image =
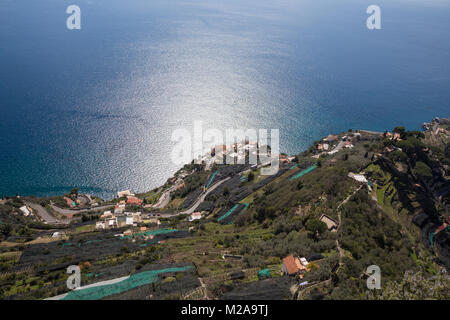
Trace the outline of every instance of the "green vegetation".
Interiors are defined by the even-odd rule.
[[[0,272],[0,297],[15,299],[37,299],[65,293],[66,266],[72,264],[81,265],[83,285],[131,274],[130,281],[108,287],[108,294],[94,289],[69,295],[68,298],[132,297],[145,291],[145,299],[151,295],[160,299],[180,299],[185,283],[191,290],[200,287],[198,276],[206,286],[208,298],[220,298],[229,291],[261,286],[267,281],[289,285],[307,281],[312,285],[311,289],[296,292],[293,296],[299,299],[448,299],[448,286],[441,271],[448,262],[447,234],[445,230],[434,238],[434,247],[430,247],[428,237],[447,217],[448,199],[445,193],[450,148],[444,134],[437,137],[428,131],[424,133],[397,127],[393,130],[400,137],[352,132],[341,133],[337,138],[350,141],[351,145],[333,154],[319,154],[317,144],[295,157],[295,162],[282,166],[276,176],[262,176],[259,169],[216,165],[206,172],[203,165],[192,163],[179,170],[164,186],[140,195],[148,203],[156,203],[163,192],[172,186],[178,186],[162,213],[179,212],[193,203],[208,185],[226,177],[231,177],[211,192],[197,210],[205,214],[202,219],[191,222],[183,215],[160,218],[162,225],[144,231],[132,226],[133,236],[114,237],[127,229],[100,232],[94,230],[94,220],[98,219],[99,213],[78,214],[77,221],[88,223],[69,225],[66,238],[50,241],[49,231],[42,238],[42,223],[32,218],[26,218],[17,211],[25,203],[16,197],[0,204]],[[309,270],[301,277],[281,277],[282,259],[291,254],[310,259]],[[366,271],[369,265],[378,265],[382,271],[382,292],[367,290]],[[51,202],[63,206],[62,196],[34,200],[48,207]],[[335,220],[338,227],[332,232],[319,218],[324,214]],[[364,175],[369,181],[368,186],[349,177],[350,172]],[[154,209],[128,205],[126,210],[156,213]],[[192,272],[179,269],[192,264]],[[166,270],[167,274],[158,275],[156,270]],[[202,291],[194,296],[204,297]],[[70,197],[79,193],[74,189]]]
[[[417,176],[421,178],[430,178],[432,177],[432,173],[431,170],[425,163],[421,162],[417,162],[413,170],[413,173]]]

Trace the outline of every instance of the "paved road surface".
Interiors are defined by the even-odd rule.
[[[215,189],[224,182],[230,179],[230,177],[228,177],[224,179],[214,184],[214,185],[207,189],[207,191],[202,194],[197,200],[191,208],[179,213],[180,214],[192,214],[202,202],[203,202],[207,195]]]
[[[170,195],[174,188],[175,187],[172,187],[163,192],[163,193],[156,204],[151,207],[158,209],[163,208],[169,203],[170,199]]]
[[[84,289],[89,288],[106,285],[114,284],[122,281],[127,279],[130,276],[126,276],[122,277],[109,280],[99,282],[84,286],[79,287],[73,290],[80,290]],[[63,294],[45,299],[43,300],[60,300],[67,296],[68,293],[64,293],[66,294]]]
[[[215,189],[224,182],[230,179],[230,177],[227,177],[211,186],[207,191],[202,193],[192,207],[184,211],[176,213],[168,214],[161,214],[161,216],[166,218],[185,214],[192,214],[202,202],[203,202],[207,195]],[[71,215],[77,213],[83,213],[89,211],[101,211],[113,208],[114,205],[101,206],[88,209],[67,209],[61,208],[51,204],[52,209],[63,215]],[[155,206],[155,208],[161,208],[165,206],[169,202],[170,198],[170,192],[172,191],[173,187],[165,191]],[[42,212],[43,218],[47,221],[51,221],[51,217],[53,217],[54,221],[58,222],[59,220],[49,214],[47,210],[39,205],[38,206]],[[59,221],[62,222],[67,223],[69,222],[63,221]],[[45,214],[48,215],[44,218]],[[50,223],[56,223],[54,222],[47,222]]]
[[[42,206],[39,204],[27,201],[24,201],[26,205],[30,207],[43,219],[49,224],[65,223],[66,225],[70,221],[60,220],[55,217]]]
[[[330,152],[336,153],[338,152],[344,147],[345,143],[344,141],[340,141],[336,147],[332,150]]]
[[[192,207],[184,211],[176,213],[168,214],[161,214],[161,216],[167,218],[179,215],[189,214],[189,215],[193,213],[202,202],[203,202],[207,195],[215,189],[224,182],[230,179],[230,177],[224,178],[226,179],[221,180],[213,185],[200,195],[197,200]]]
[[[382,135],[385,133],[383,132],[374,131],[364,130],[358,130],[358,132],[363,133],[365,133],[377,135]]]
[[[83,213],[89,211],[102,211],[113,208],[115,206],[113,205],[108,205],[104,206],[94,207],[87,209],[66,209],[58,207],[52,204],[51,205],[52,209],[56,211],[61,214],[66,215],[70,215],[78,213]]]

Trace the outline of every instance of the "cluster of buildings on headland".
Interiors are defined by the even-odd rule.
[[[120,200],[115,206],[113,210],[105,211],[100,217],[99,221],[96,222],[96,230],[102,230],[126,227],[137,227],[143,224],[151,224],[160,225],[161,223],[159,219],[160,213],[158,213],[127,212],[126,208],[131,205],[135,208],[140,205],[143,209],[148,206],[143,205],[143,200],[134,196],[129,190],[117,192],[119,198],[124,198],[127,200]],[[194,212],[187,218],[190,222],[201,219],[204,215],[200,212]]]
[[[104,212],[100,217],[99,221],[96,222],[96,229],[101,230],[118,228],[127,227],[136,227],[144,223],[148,224],[151,223],[158,225],[160,224],[158,216],[154,214],[145,213],[137,212],[126,212],[126,206],[129,205],[138,206],[142,206],[143,200],[136,197],[128,190],[124,191],[118,192],[118,198],[126,198],[126,200],[121,200],[115,205],[114,210],[109,210]]]
[[[316,145],[316,148],[319,153],[314,157],[318,158],[322,154],[329,154],[331,155],[336,153],[345,148],[349,148],[350,149],[354,147],[354,145],[352,142],[353,139],[357,139],[362,135],[358,132],[354,133],[342,136],[340,139],[338,135],[333,135],[331,134],[325,138],[323,138],[321,142]]]
[[[256,160],[260,157],[261,159],[265,159],[270,156],[270,148],[266,145],[260,145],[254,141],[240,141],[242,142],[235,143],[228,146],[224,144],[213,147],[210,152],[202,156],[197,159],[199,163],[205,163],[205,170],[209,170],[214,163],[220,164],[224,163],[231,164],[241,164],[245,163],[246,159],[250,159],[250,164],[257,165]]]
[[[436,117],[429,123],[426,122],[422,124],[422,127],[427,130],[432,130],[434,131],[439,128],[437,127],[440,125],[450,125],[450,119],[446,118],[439,119],[441,118],[438,117]]]

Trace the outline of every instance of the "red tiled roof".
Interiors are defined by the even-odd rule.
[[[64,195],[64,199],[69,206],[72,207],[73,207],[73,202],[75,202],[71,199],[65,196]]]
[[[338,139],[338,136],[336,135],[331,135],[331,134],[325,138],[327,139],[325,140],[329,141],[333,141]]]
[[[129,196],[127,198],[127,203],[130,204],[139,204],[139,205],[141,204],[143,200],[140,199],[135,197]]]
[[[185,185],[184,181],[183,183],[178,184],[175,188],[177,190],[178,190],[184,187]]]
[[[283,259],[283,263],[285,266],[288,274],[290,275],[295,274],[298,272],[298,268],[293,255],[291,255]]]

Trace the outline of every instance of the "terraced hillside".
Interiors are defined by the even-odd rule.
[[[163,186],[137,196],[144,199],[142,205],[126,205],[126,210],[133,213],[140,212],[149,217],[133,226],[101,231],[94,228],[101,215],[97,212],[87,210],[64,225],[45,224],[36,211],[34,217],[22,217],[19,209],[27,201],[43,203],[42,210],[52,210],[43,199],[23,198],[4,199],[0,205],[0,226],[2,241],[0,245],[0,294],[3,299],[83,298],[122,299],[357,299],[425,298],[449,299],[448,277],[444,271],[450,267],[449,203],[450,189],[449,175],[450,155],[448,124],[435,120],[422,132],[409,132],[399,126],[391,133],[354,132],[350,131],[316,141],[309,149],[281,163],[278,173],[270,176],[261,176],[261,166],[216,164],[208,168],[203,164],[188,164]],[[308,261],[307,271],[289,276],[282,274],[283,259],[291,255],[303,257]],[[69,292],[66,286],[68,265],[80,266],[83,285],[90,290]],[[367,268],[370,264],[380,266],[383,290],[370,291],[366,286]],[[419,292],[406,289],[412,280],[419,279],[423,288],[435,288]],[[190,211],[200,212],[196,219],[188,219]],[[114,205],[125,199],[116,199],[103,204]],[[63,233],[54,238],[54,232]]]

